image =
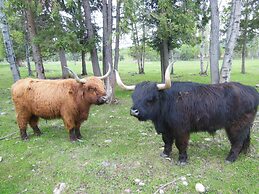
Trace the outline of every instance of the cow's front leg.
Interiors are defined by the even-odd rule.
[[[76,141],[77,141],[77,138],[75,132],[75,128],[73,128],[69,130],[69,135],[70,141],[73,141],[71,142]]]
[[[75,135],[77,139],[82,139],[82,136],[80,132],[80,126],[82,125],[79,124],[77,125],[76,126],[75,131]]]
[[[188,156],[187,155],[187,150],[189,138],[189,134],[187,133],[185,134],[178,135],[175,139],[176,139],[176,146],[179,152],[179,158],[178,158],[180,166],[181,165],[185,165],[187,161]]]
[[[166,158],[170,156],[172,150],[172,146],[174,139],[172,134],[167,133],[163,133],[162,136],[162,138],[164,142],[164,151],[159,155],[162,157]]]
[[[75,133],[76,129],[75,131],[76,127],[75,120],[71,115],[66,112],[63,114],[62,115],[62,119],[63,117],[64,124],[69,133],[70,142],[71,141],[77,141],[76,132]]]

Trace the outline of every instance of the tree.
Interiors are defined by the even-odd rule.
[[[210,67],[211,83],[214,84],[219,83],[219,20],[218,1],[216,0],[212,0],[214,1],[210,1],[211,15],[211,22],[210,41],[210,46],[209,50],[210,54]]]
[[[229,20],[229,23],[228,28],[226,41],[224,59],[223,57],[223,62],[220,73],[220,83],[228,82],[230,81],[230,77],[232,62],[233,53],[237,37],[238,37],[240,23],[241,11],[241,0],[232,0],[232,8]]]
[[[208,22],[208,15],[207,17],[208,11],[207,0],[202,0],[201,2],[200,11],[198,15],[198,27],[200,34],[201,38],[200,51],[200,75],[207,75],[207,67],[205,70],[204,62],[205,52],[205,48],[206,38],[205,36],[206,26]]]
[[[82,76],[83,75],[87,75],[86,62],[85,60],[87,51],[88,53],[90,47],[88,43],[84,16],[83,13],[82,4],[82,0],[72,1],[57,0],[63,12],[65,12],[68,17],[64,18],[67,25],[66,26],[69,30],[71,32],[75,33],[75,34],[77,38],[77,42],[76,40],[72,46],[70,42],[70,46],[68,50],[73,53],[77,52],[81,52]]]
[[[103,0],[102,10],[103,18],[103,74],[105,74],[108,68],[109,63],[110,64],[112,69],[112,72],[109,77],[106,81],[106,90],[108,98],[107,102],[110,103],[114,103],[115,101],[115,96],[114,92],[115,86],[115,75],[113,70],[112,50],[112,0]]]
[[[150,11],[149,16],[148,22],[148,26],[152,29],[152,33],[149,36],[149,42],[153,48],[160,52],[161,68],[161,73],[162,81],[164,81],[165,68],[167,68],[169,59],[169,51],[180,47],[183,43],[194,45],[197,41],[195,34],[197,29],[196,22],[197,11],[200,6],[200,2],[195,2],[190,0],[180,1],[176,1],[166,0],[162,1],[156,0],[151,1],[147,1],[146,5],[147,5]]]
[[[47,56],[53,55],[53,53],[58,53],[62,72],[62,78],[69,78],[69,73],[67,69],[66,50],[73,46],[76,41],[75,34],[67,27],[67,23],[66,16],[62,15],[62,11],[61,7],[57,2],[53,1],[51,2],[45,2],[41,3],[42,9],[38,17],[38,24],[39,24],[37,37],[36,40],[40,43],[43,53]]]
[[[119,54],[119,49],[120,33],[120,12],[121,0],[117,0],[116,13],[116,22],[115,37],[115,47],[114,62],[114,69],[118,70]]]
[[[41,50],[39,44],[35,42],[34,38],[35,39],[37,35],[36,27],[34,14],[33,10],[34,4],[32,1],[33,0],[27,0],[26,11],[26,17],[28,21],[27,20],[29,34],[29,38],[32,46],[33,58],[35,63],[36,69],[37,77],[41,79],[45,79],[45,76],[43,63],[41,54]]]
[[[26,52],[25,50],[26,54],[26,59],[28,70],[28,75],[31,76],[33,75],[31,68],[30,59],[30,51],[29,38],[29,34],[27,22],[28,21],[26,17],[26,15],[23,11],[24,18],[25,16],[24,22],[25,36],[24,34],[25,38],[25,46]]]
[[[259,2],[255,0],[250,1],[248,0],[243,0],[244,8],[241,15],[240,28],[240,35],[237,40],[237,44],[235,48],[236,52],[241,50],[242,63],[241,68],[241,73],[245,75],[245,61],[247,53],[247,45],[252,43],[254,38],[255,38],[258,33],[257,31],[259,27],[259,16],[258,12],[259,6]]]
[[[101,75],[100,67],[99,66],[98,55],[96,45],[96,39],[94,30],[93,25],[91,19],[91,11],[90,4],[89,0],[82,0],[84,10],[85,18],[85,23],[87,30],[88,40],[91,46],[90,51],[91,58],[94,75],[99,76]]]
[[[13,48],[12,41],[10,37],[10,33],[9,28],[5,14],[3,13],[4,7],[4,0],[0,0],[0,10],[1,26],[3,37],[5,47],[6,51],[7,61],[9,62],[11,71],[13,76],[13,78],[15,82],[20,79],[20,73],[18,67],[16,63],[16,60]]]
[[[131,50],[131,56],[137,61],[138,65],[138,70],[139,74],[144,74],[145,51],[146,43],[146,30],[148,30],[146,27],[147,15],[146,11],[147,7],[145,5],[145,0],[127,0],[129,1],[125,1],[124,6],[123,12],[124,18],[123,17],[122,27],[125,32],[130,31],[131,31],[132,41],[133,41],[133,45],[130,50]]]

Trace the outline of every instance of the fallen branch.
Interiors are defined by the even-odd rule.
[[[182,177],[178,178],[174,180],[163,185],[157,190],[156,191],[154,194],[156,194],[161,190],[167,187],[168,185],[173,184],[177,181],[182,179],[180,178]]]
[[[0,140],[3,140],[9,137],[10,137],[15,134],[19,132],[17,131],[15,132],[14,132],[3,137],[0,137]]]

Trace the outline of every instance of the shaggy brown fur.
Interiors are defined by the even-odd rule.
[[[32,127],[36,135],[40,135],[41,131],[38,127],[38,123],[39,117],[46,119],[62,118],[66,128],[69,132],[70,140],[74,141],[81,138],[80,129],[82,122],[88,118],[89,111],[91,104],[103,104],[106,100],[105,96],[106,94],[103,81],[95,77],[89,77],[84,84],[76,82],[74,79],[58,80],[45,80],[26,78],[27,79],[22,79],[13,84],[11,89],[13,102],[15,106],[17,121],[20,131],[22,140],[29,139],[26,132],[27,124],[28,124]]]

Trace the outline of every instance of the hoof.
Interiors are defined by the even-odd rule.
[[[160,152],[160,157],[165,158],[169,158],[169,155],[164,153],[163,151],[161,154]]]
[[[82,135],[78,135],[77,137],[76,135],[77,139],[82,139],[83,138]]]
[[[228,160],[225,160],[226,165],[227,164],[231,164],[232,162]]]
[[[76,142],[78,139],[74,137],[72,139],[70,136],[70,141],[72,142]]]
[[[225,161],[228,163],[232,163],[238,158],[232,155],[231,155],[227,157]]]
[[[25,137],[21,137],[22,141],[28,141],[29,140],[28,136],[23,136]]]
[[[33,133],[37,136],[41,136],[43,133],[40,131],[38,132]]]
[[[188,164],[187,163],[186,161],[178,161],[178,163],[176,163],[180,166],[184,166]]]

